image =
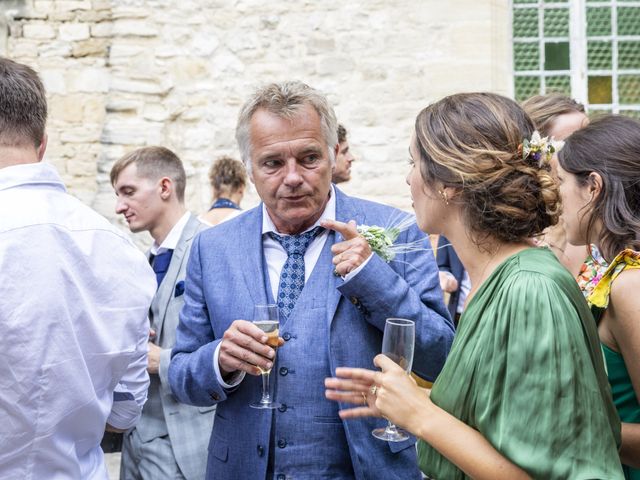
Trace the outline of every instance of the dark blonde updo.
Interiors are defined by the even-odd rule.
[[[461,205],[466,222],[477,241],[493,238],[505,242],[516,242],[541,234],[544,229],[557,223],[560,211],[559,191],[550,173],[548,161],[541,166],[531,156],[525,159],[518,152],[523,139],[531,138],[534,128],[532,121],[515,101],[493,93],[470,93],[448,96],[422,110],[417,117],[415,126],[417,147],[419,152],[421,173],[425,184],[433,188],[440,182],[446,187],[452,187],[459,191],[454,201]]]
[[[211,166],[209,172],[209,180],[213,191],[213,195],[216,199],[226,195],[227,196],[245,187],[247,183],[247,175],[246,170],[242,162],[231,157],[227,156],[221,156]]]

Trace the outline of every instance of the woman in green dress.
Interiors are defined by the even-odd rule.
[[[640,123],[624,116],[607,116],[596,120],[588,127],[571,135],[558,155],[557,174],[564,206],[563,218],[568,241],[575,245],[595,244],[604,258],[599,265],[592,264],[595,272],[586,288],[588,301],[596,319],[599,336],[604,354],[614,402],[622,422],[622,443],[620,454],[626,479],[640,480],[640,296],[640,150]]]
[[[423,231],[445,235],[452,242],[471,278],[472,287],[447,363],[430,391],[419,388],[403,370],[383,354],[373,360],[382,372],[338,367],[335,378],[326,379],[327,397],[345,404],[354,403],[361,406],[340,411],[343,419],[380,414],[419,437],[419,458],[422,471],[435,479],[513,479],[528,478],[561,479],[622,479],[616,443],[619,438],[619,421],[613,407],[593,319],[574,279],[547,248],[532,248],[530,239],[557,222],[559,214],[559,191],[549,172],[550,147],[534,133],[532,121],[514,101],[492,93],[455,94],[431,105],[418,114],[410,146],[412,168],[407,178],[418,223]]]

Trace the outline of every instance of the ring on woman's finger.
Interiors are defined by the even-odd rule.
[[[373,385],[370,390],[371,395],[376,396],[377,390],[378,389],[377,385]]]

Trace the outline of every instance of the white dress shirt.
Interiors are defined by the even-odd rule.
[[[268,234],[272,232],[280,234],[268,213],[266,206],[262,203],[262,243],[269,276],[270,285],[273,298],[277,298],[281,272],[288,257],[287,253],[282,245]],[[305,269],[305,283],[307,282],[321,254],[329,234],[329,230],[324,230],[311,241],[304,255]],[[329,200],[320,218],[301,234],[320,225],[323,220],[336,220],[336,197],[333,185],[332,184]],[[221,374],[218,363],[220,343],[214,353],[214,368],[218,382],[225,388],[232,388],[238,385],[245,376],[245,372],[237,372],[228,383],[224,381]],[[370,255],[361,265],[344,277],[345,282],[354,277],[367,264],[371,257]]]
[[[59,176],[51,165],[39,163],[0,168],[0,323],[2,330],[0,343],[0,479],[108,479],[103,453],[99,445],[107,423],[119,429],[131,428],[140,416],[149,382],[146,366],[148,327],[147,312],[155,290],[155,277],[143,254],[120,232],[105,219],[67,193]]]

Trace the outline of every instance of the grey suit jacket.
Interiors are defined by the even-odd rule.
[[[196,234],[208,227],[191,214],[173,255],[167,272],[151,304],[151,312],[156,332],[155,342],[162,348],[159,371],[160,385],[160,397],[167,428],[177,464],[187,480],[201,480],[205,475],[207,456],[207,447],[213,424],[215,408],[201,408],[179,403],[172,393],[169,385],[168,372],[171,351],[176,339],[176,330],[179,319],[179,313],[184,303],[184,283],[191,244]]]

